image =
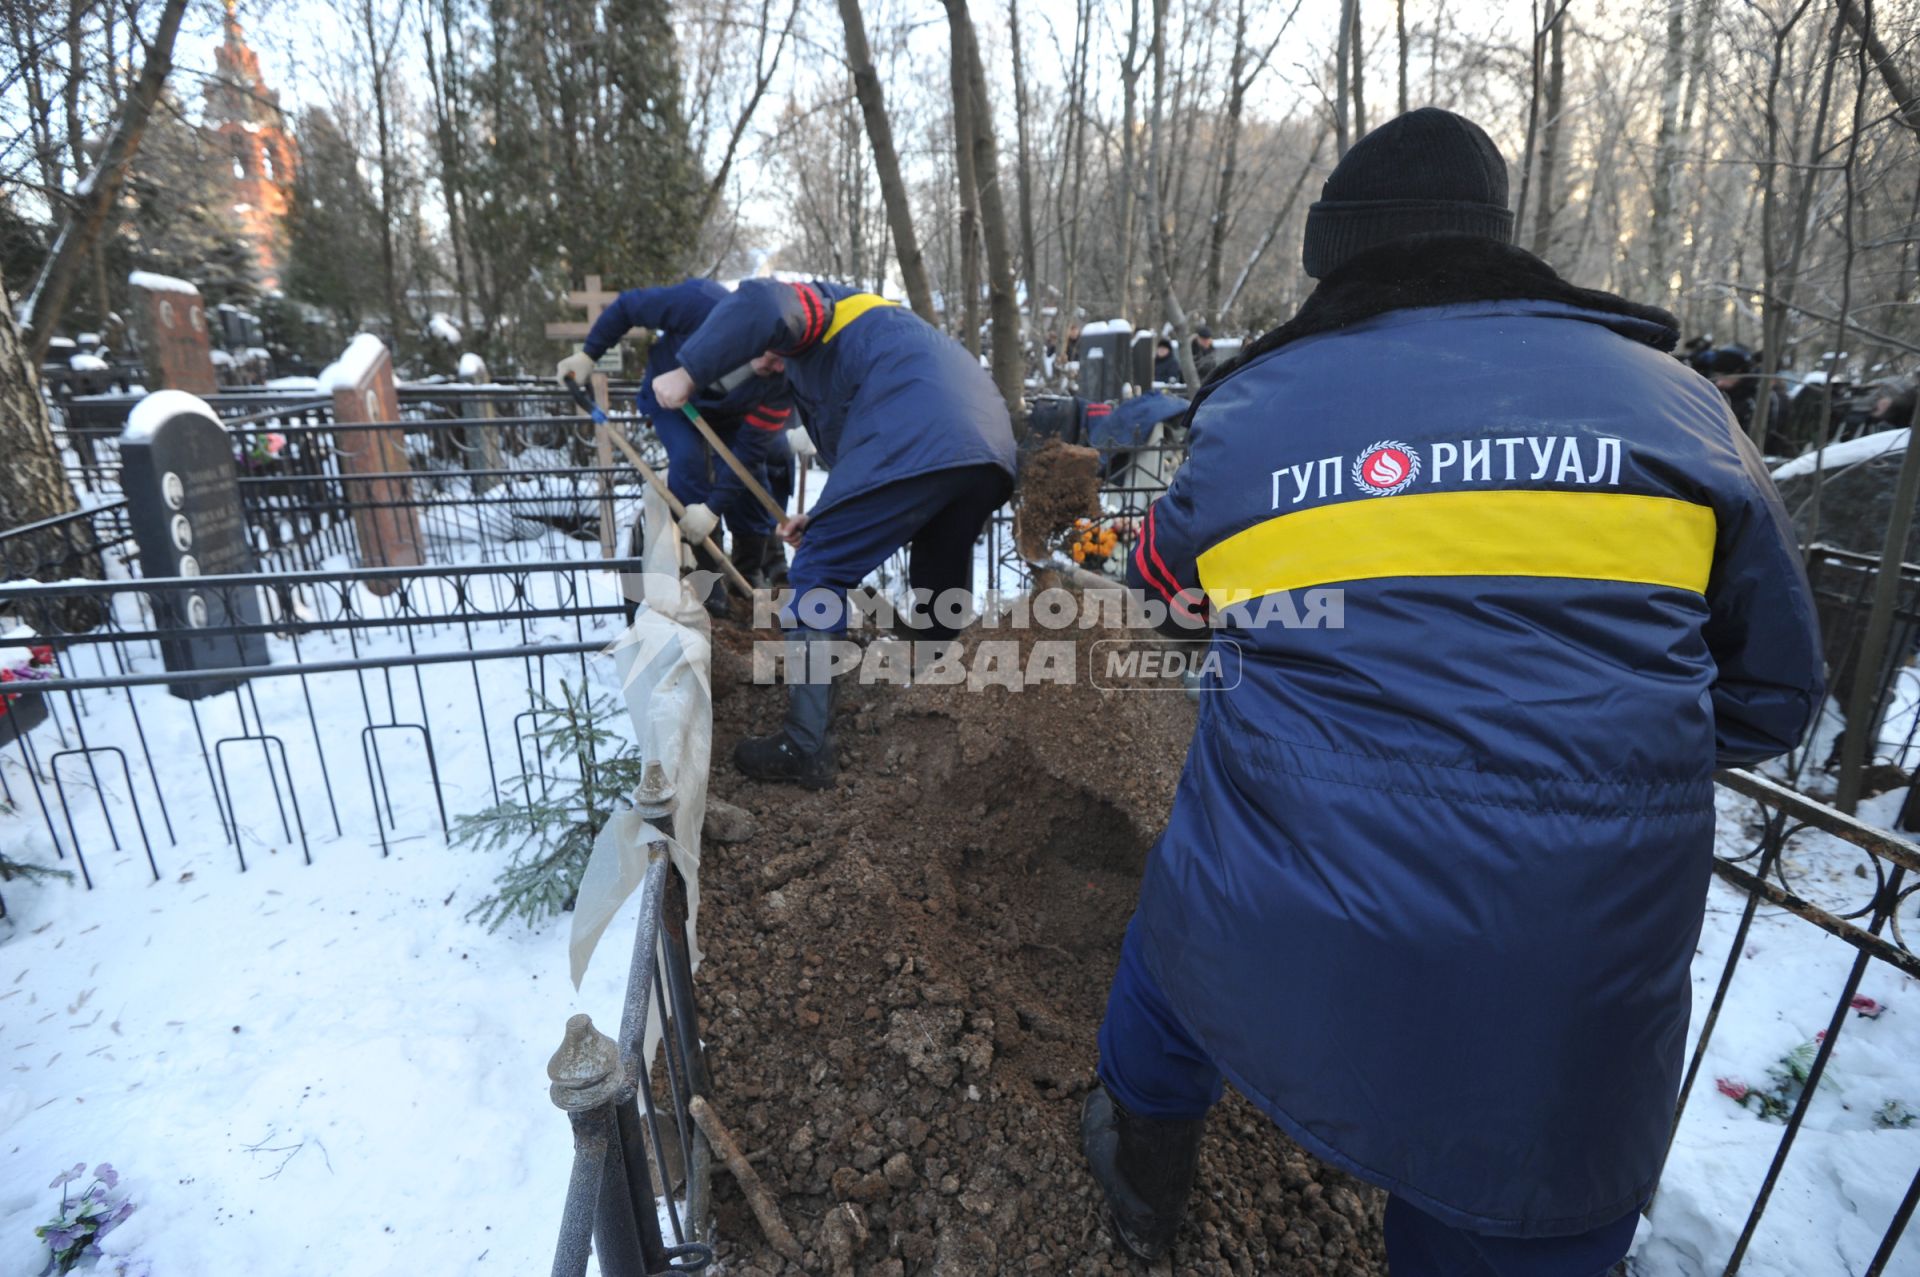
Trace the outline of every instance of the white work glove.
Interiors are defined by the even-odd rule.
[[[690,543],[697,544],[709,538],[718,526],[719,518],[705,503],[695,503],[687,506],[678,524],[683,537]]]
[[[577,352],[559,361],[556,372],[556,379],[564,385],[570,376],[580,385],[585,386],[596,369],[596,361],[583,352]]]
[[[797,426],[787,429],[787,440],[793,456],[797,459],[807,459],[817,455],[818,450],[804,426]]]

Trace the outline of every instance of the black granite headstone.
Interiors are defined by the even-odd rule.
[[[231,438],[206,409],[182,394],[183,405],[167,413],[148,400],[137,409],[121,442],[122,478],[131,529],[141,554],[142,576],[150,581],[250,573],[256,570],[241,506]],[[256,587],[213,588],[184,585],[149,589],[158,630],[178,632],[160,643],[167,670],[182,671],[269,664],[264,635],[220,633],[222,629],[263,623]],[[173,696],[196,699],[234,688],[236,680],[202,680],[168,684]]]
[[[1152,332],[1135,332],[1130,350],[1131,364],[1130,379],[1136,393],[1147,393],[1153,385],[1157,339]]]
[[[1094,401],[1113,401],[1122,397],[1123,388],[1130,378],[1129,355],[1132,336],[1131,327],[1123,323],[1111,331],[1107,325],[1094,326],[1082,335],[1076,353],[1079,363],[1079,395]]]

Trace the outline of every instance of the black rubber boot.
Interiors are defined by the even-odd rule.
[[[1108,1093],[1104,1086],[1097,1083],[1084,1102],[1081,1126],[1083,1149],[1093,1176],[1104,1192],[1114,1233],[1128,1252],[1149,1263],[1167,1253],[1182,1222],[1197,1172],[1204,1119],[1147,1118],[1131,1114]]]
[[[782,729],[771,736],[742,739],[734,748],[735,767],[751,779],[797,784],[808,789],[824,789],[833,786],[837,770],[830,723],[834,697],[833,683],[826,678],[824,652],[816,649],[801,654],[799,670],[793,657],[789,659],[788,709]],[[816,635],[788,640],[812,647],[832,636]]]
[[[773,539],[763,534],[742,532],[734,534],[733,562],[739,570],[755,588],[765,588],[768,584],[765,562],[767,554],[768,542]]]
[[[776,589],[786,585],[789,578],[789,567],[786,546],[777,536],[768,535],[761,538],[762,550],[758,569],[762,580],[767,587]]]
[[[700,602],[714,619],[727,619],[732,615],[729,589],[724,570],[710,549],[718,543],[711,539],[706,543],[695,548],[695,557],[700,569],[711,573],[712,577]]]

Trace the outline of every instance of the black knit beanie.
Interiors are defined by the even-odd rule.
[[[1403,114],[1371,131],[1352,146],[1323,185],[1322,197],[1307,213],[1302,262],[1309,277],[1324,278],[1352,256],[1381,243],[1419,233],[1454,232],[1511,242],[1515,217],[1508,207],[1508,168],[1496,145],[1479,126],[1457,114],[1429,106]]]

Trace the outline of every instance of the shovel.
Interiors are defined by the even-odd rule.
[[[677,522],[685,516],[686,508],[671,492],[665,483],[620,432],[613,430],[605,413],[573,376],[567,375],[565,382],[574,400],[590,417],[598,430],[602,431],[661,496]],[[703,538],[700,542],[721,567],[728,581],[743,598],[752,599],[753,593],[751,585],[730,560],[710,538]]]

